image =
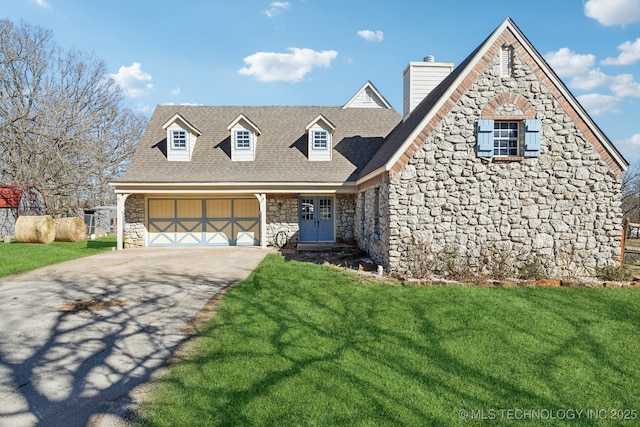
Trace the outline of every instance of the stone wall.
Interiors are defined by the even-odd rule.
[[[390,204],[394,202],[389,199],[389,181],[386,175],[382,175],[359,186],[358,190],[355,219],[356,239],[358,246],[367,253],[375,262],[388,268],[390,264],[390,255],[398,256],[397,245],[390,237],[398,231],[390,227]],[[378,192],[378,209],[376,209],[376,192]],[[376,231],[376,217],[379,222],[377,233]]]
[[[125,248],[144,247],[146,239],[147,231],[144,224],[145,218],[145,200],[144,195],[138,194],[133,194],[128,197],[125,202],[124,246]]]
[[[349,242],[354,240],[355,238],[356,194],[338,194],[335,198],[335,236],[337,241]]]
[[[295,194],[273,194],[267,196],[267,245],[273,245],[276,234],[281,231],[285,232],[288,238],[288,244],[293,245],[299,243],[299,225],[298,202],[299,195]],[[336,240],[351,241],[355,238],[356,194],[337,194],[334,199],[334,223]]]
[[[297,195],[279,194],[267,195],[266,234],[268,245],[273,245],[274,241],[275,235],[281,231],[285,232],[287,236],[287,244],[294,245],[299,241],[298,208],[298,199]]]
[[[424,139],[402,170],[389,178],[389,256],[369,250],[371,257],[397,272],[407,272],[407,261],[416,242],[427,243],[435,253],[449,246],[470,260],[476,269],[483,270],[483,262],[491,252],[508,253],[521,260],[536,258],[542,261],[550,275],[591,275],[596,267],[602,267],[618,259],[621,230],[620,177],[613,173],[585,135],[534,72],[515,54],[513,78],[503,78],[498,75],[498,56],[491,60],[477,79],[468,86],[459,101]],[[480,159],[475,154],[475,125],[487,105],[496,99],[516,99],[526,99],[542,123],[541,152],[540,157],[508,159]],[[511,105],[503,105],[493,110],[494,114],[521,119],[524,113],[522,108]],[[367,204],[371,198],[367,189]]]

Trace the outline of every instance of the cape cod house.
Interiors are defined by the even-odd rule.
[[[118,249],[124,232],[126,246],[203,245],[270,245],[283,235],[289,243],[354,241],[388,271],[407,272],[419,246],[438,251],[450,246],[471,259],[479,259],[487,248],[535,256],[556,274],[602,266],[618,259],[621,224],[620,195],[621,174],[629,165],[509,17],[460,64],[427,61],[410,63],[404,73],[404,114],[395,112],[371,82],[367,82],[343,107],[157,106],[127,172],[113,184],[118,197]]]

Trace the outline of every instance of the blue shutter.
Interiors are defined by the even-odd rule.
[[[529,120],[525,120],[525,146],[524,157],[536,157],[540,156],[540,149],[541,127],[541,120],[535,119],[531,119]]]
[[[477,155],[480,157],[492,157],[494,153],[494,143],[493,139],[494,131],[494,120],[478,120],[477,127]]]

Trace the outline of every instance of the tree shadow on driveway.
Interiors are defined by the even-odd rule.
[[[130,271],[127,275],[98,277],[90,273],[78,276],[53,272],[44,280],[27,275],[0,280],[0,399],[3,403],[0,413],[0,426],[86,426],[94,421],[109,402],[125,399],[134,388],[148,381],[153,373],[166,362],[173,352],[187,337],[187,323],[209,300],[241,277],[218,277],[209,270],[196,273],[178,273],[174,268]],[[240,274],[247,276],[255,264],[248,263]]]

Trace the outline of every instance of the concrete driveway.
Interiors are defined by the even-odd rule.
[[[59,264],[0,280],[0,426],[85,426],[89,424],[107,424],[104,414],[113,402],[123,403],[134,388],[148,381],[154,371],[165,363],[175,349],[186,337],[186,324],[208,301],[226,287],[247,277],[268,252],[258,248],[226,248],[161,248],[115,251]]]

